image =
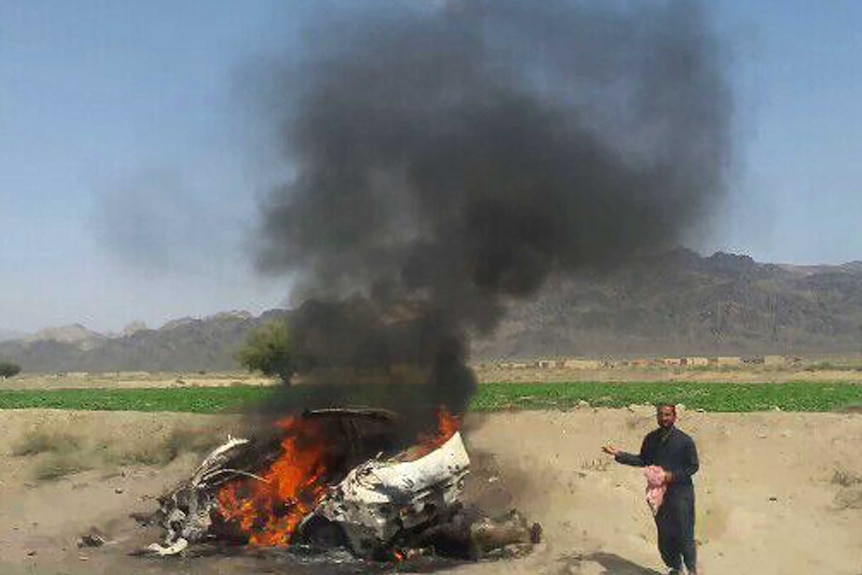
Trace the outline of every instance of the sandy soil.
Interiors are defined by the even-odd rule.
[[[628,366],[594,369],[560,368],[503,368],[490,364],[478,364],[473,367],[479,382],[509,382],[513,383],[599,381],[615,382],[656,381],[690,381],[742,383],[778,383],[795,381],[862,383],[862,370],[850,369],[808,369],[804,366],[765,367],[761,366],[698,369],[681,367],[636,367]],[[108,373],[24,374],[2,382],[5,389],[115,388],[190,387],[217,387],[241,385],[280,385],[278,380],[244,372],[193,373],[118,372]],[[295,383],[302,384],[301,376]]]
[[[500,368],[492,366],[481,366],[474,369],[480,382],[506,382],[511,383],[599,381],[608,382],[681,381],[692,381],[726,383],[781,383],[793,381],[862,383],[862,371],[829,369],[807,370],[803,367],[766,368],[762,367],[738,368],[719,368],[703,369],[676,367],[627,367],[592,369],[560,368]]]
[[[278,380],[244,372],[198,373],[122,372],[102,373],[25,374],[3,381],[3,389],[51,389],[74,388],[120,388],[207,387],[223,387],[239,385],[278,385]]]
[[[155,510],[154,497],[189,473],[200,457],[193,451],[229,432],[242,433],[238,418],[170,414],[111,413],[23,410],[0,412],[0,574],[155,573],[322,573],[321,567],[300,569],[272,556],[245,555],[158,560],[128,556],[128,552],[153,540],[159,534],[137,526],[127,514]],[[679,425],[696,438],[703,463],[696,480],[698,503],[697,529],[703,573],[813,574],[860,575],[862,566],[862,414],[712,414],[684,412]],[[613,464],[598,449],[608,441],[633,450],[653,424],[650,407],[618,410],[581,409],[568,412],[527,412],[471,416],[465,425],[476,469],[468,489],[471,497],[496,508],[514,506],[544,526],[546,541],[530,556],[522,560],[459,566],[450,572],[467,575],[497,573],[504,569],[511,574],[652,574],[664,572],[655,549],[655,530],[643,497],[643,480],[638,470]],[[91,469],[48,480],[44,476],[70,455],[82,458]],[[113,541],[102,548],[76,548],[76,539],[94,526],[104,531]],[[22,455],[44,443],[47,436],[61,451]],[[357,568],[326,568],[329,573],[357,572]],[[158,455],[167,451],[178,456],[170,461]]]

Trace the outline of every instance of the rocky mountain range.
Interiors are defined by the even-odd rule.
[[[107,335],[96,333],[78,325],[44,330],[23,338],[0,343],[0,358],[17,362],[28,372],[54,372],[161,371],[179,371],[226,370],[239,369],[233,355],[244,341],[249,331],[268,321],[286,314],[284,310],[273,310],[256,317],[246,312],[226,312],[203,318],[184,318],[171,321],[157,329],[148,329],[141,323],[130,324],[121,334]]]
[[[609,270],[591,269],[574,278],[549,282],[537,299],[511,306],[510,313],[493,336],[475,342],[474,354],[481,357],[672,355],[849,353],[862,351],[862,261],[833,266],[800,266],[757,263],[751,257],[718,252],[706,258],[684,248],[637,259],[624,266]]]
[[[613,269],[588,269],[573,278],[553,278],[533,300],[510,302],[508,314],[494,334],[478,334],[473,343],[473,357],[479,359],[594,356],[672,355],[848,353],[862,351],[862,260],[835,266],[797,266],[759,263],[747,256],[719,253],[704,258],[684,248],[640,258]],[[148,329],[141,323],[131,324],[121,334],[103,335],[79,325],[48,329],[23,338],[0,342],[0,358],[15,361],[31,372],[106,371],[135,370],[158,371],[227,370],[239,368],[233,356],[250,331],[269,320],[290,315],[287,310],[271,310],[257,317],[245,312],[228,312],[201,319],[189,318],[174,320],[157,329]]]

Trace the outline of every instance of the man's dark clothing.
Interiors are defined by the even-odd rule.
[[[694,490],[691,478],[698,470],[699,465],[696,447],[691,437],[672,426],[670,430],[660,428],[647,434],[643,441],[639,454],[619,452],[614,459],[620,463],[639,467],[656,465],[672,473],[672,480],[668,485],[663,501],[655,518],[658,530],[658,546],[663,560],[667,566],[673,569],[680,569],[683,560],[688,570],[692,573],[696,568],[696,549],[694,540],[695,502]]]

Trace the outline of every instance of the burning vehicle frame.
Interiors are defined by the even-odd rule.
[[[436,433],[422,435],[414,445],[394,450],[396,414],[382,409],[320,409],[277,422],[281,437],[253,440],[230,437],[208,455],[188,479],[160,498],[161,507],[154,518],[165,530],[163,544],[153,543],[147,551],[165,557],[185,552],[191,545],[214,541],[263,547],[326,549],[345,548],[358,559],[399,560],[411,556],[444,552],[455,557],[477,559],[504,549],[509,554],[522,554],[541,538],[538,524],[528,527],[525,519],[515,511],[495,520],[463,507],[462,498],[471,463],[455,418],[441,409]],[[324,438],[326,449],[318,442]]]

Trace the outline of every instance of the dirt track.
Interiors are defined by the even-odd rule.
[[[189,472],[199,457],[185,452],[166,465],[156,462],[159,450],[170,448],[180,451],[198,439],[240,430],[235,418],[163,414],[71,412],[26,410],[0,412],[0,573],[240,573],[285,572],[287,565],[268,557],[216,557],[167,561],[146,560],[126,555],[131,549],[149,542],[156,534],[139,528],[128,517],[129,512],[154,510],[153,496]],[[696,437],[703,465],[696,479],[698,506],[697,534],[704,573],[813,574],[860,575],[862,564],[862,415],[765,413],[748,415],[684,413],[679,425]],[[599,410],[588,408],[569,412],[521,412],[471,417],[466,425],[475,465],[470,495],[496,507],[515,506],[544,525],[547,540],[530,558],[504,564],[510,573],[595,574],[606,573],[644,575],[664,572],[655,549],[654,527],[642,497],[643,481],[638,471],[613,464],[598,451],[606,440],[634,450],[652,425],[651,409]],[[69,449],[85,452],[92,469],[49,480],[33,479],[58,454],[16,455],[24,439],[40,431],[52,437],[77,436]],[[102,548],[78,550],[76,538],[95,525],[117,541]],[[454,574],[497,574],[504,565],[489,563],[456,567]],[[181,446],[176,447],[176,429],[183,430]]]

